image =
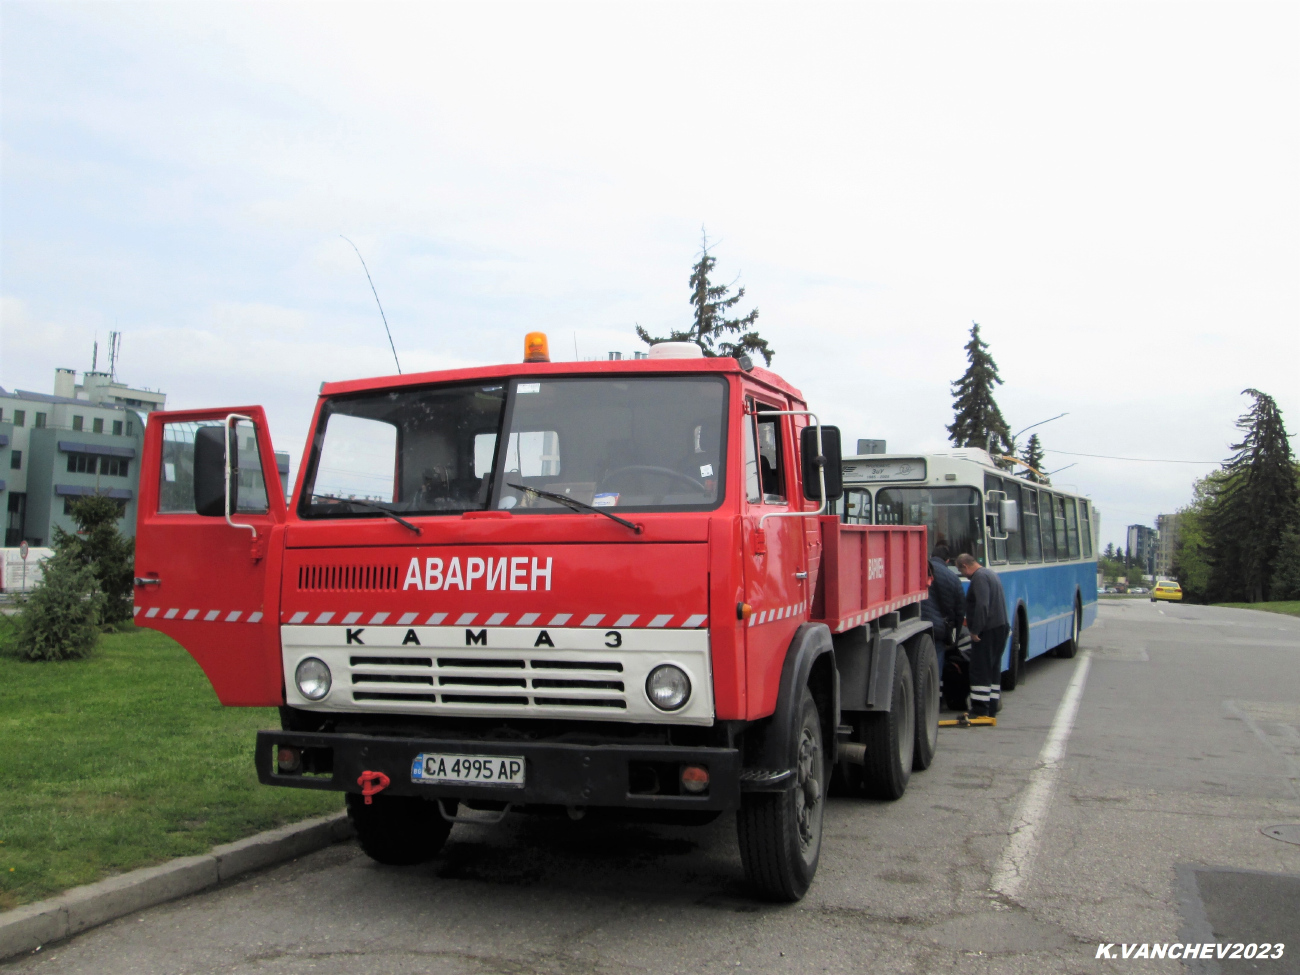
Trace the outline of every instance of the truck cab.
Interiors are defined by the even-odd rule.
[[[910,721],[906,753],[886,735],[896,780],[914,765],[915,691],[900,705],[892,686],[929,639],[914,606],[924,595],[924,530],[844,527],[826,508],[839,492],[838,430],[818,424],[799,391],[768,370],[673,343],[640,360],[590,363],[535,362],[323,384],[291,499],[281,493],[264,412],[255,406],[150,414],[144,449],[136,564],[136,623],[167,632],[195,656],[224,705],[280,707],[281,727],[259,733],[254,757],[264,784],[343,791],[363,849],[385,863],[414,863],[437,854],[454,822],[522,811],[564,811],[577,818],[596,808],[698,823],[734,809],[746,873],[762,894],[784,900],[801,898],[817,869],[825,794],[837,761],[863,790],[871,717]]]

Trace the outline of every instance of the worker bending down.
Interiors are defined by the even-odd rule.
[[[1004,591],[997,574],[981,566],[973,556],[964,552],[956,559],[957,569],[970,581],[966,597],[966,623],[972,639],[969,664],[971,717],[995,717],[999,710],[1001,662],[1009,633],[1008,619]]]

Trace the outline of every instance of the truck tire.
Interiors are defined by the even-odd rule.
[[[434,802],[417,797],[375,795],[368,806],[361,795],[350,793],[346,797],[347,813],[356,831],[360,848],[371,858],[382,864],[402,866],[423,863],[437,855],[445,843],[452,825],[441,816]]]
[[[1053,652],[1057,658],[1070,659],[1076,656],[1079,644],[1081,629],[1081,610],[1076,600],[1073,614],[1071,635],[1069,639],[1057,647]]]
[[[940,695],[938,660],[932,636],[925,634],[918,638],[919,644],[917,654],[918,665],[915,676],[916,705],[915,710],[915,740],[912,764],[913,771],[922,771],[928,768],[932,762],[937,748]]]
[[[916,734],[915,692],[912,671],[905,649],[899,647],[896,654],[890,712],[871,712],[865,716],[862,727],[866,749],[863,771],[863,787],[867,797],[893,801],[905,793],[913,766]]]
[[[737,814],[737,829],[740,852],[746,878],[765,897],[775,901],[794,902],[802,898],[813,880],[819,863],[827,772],[820,716],[811,693],[806,686],[802,693],[799,728],[791,761],[798,777],[794,787],[780,793],[746,793]]]

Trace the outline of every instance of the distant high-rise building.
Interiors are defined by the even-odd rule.
[[[1173,563],[1178,541],[1179,514],[1159,514],[1156,519],[1158,538],[1155,565],[1155,574],[1157,578],[1172,579],[1174,570]]]
[[[1144,525],[1130,525],[1127,529],[1127,551],[1136,557],[1143,573],[1155,576],[1156,566],[1157,534],[1156,530]]]

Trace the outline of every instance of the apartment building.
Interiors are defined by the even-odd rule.
[[[0,389],[0,510],[5,513],[4,546],[13,547],[25,540],[32,546],[50,545],[55,526],[74,531],[70,505],[78,498],[97,493],[119,502],[122,533],[134,537],[143,437],[148,413],[166,407],[166,393],[127,386],[103,372],[87,372],[78,385],[74,369],[56,369],[53,394]],[[287,489],[289,454],[276,452],[282,486]]]

